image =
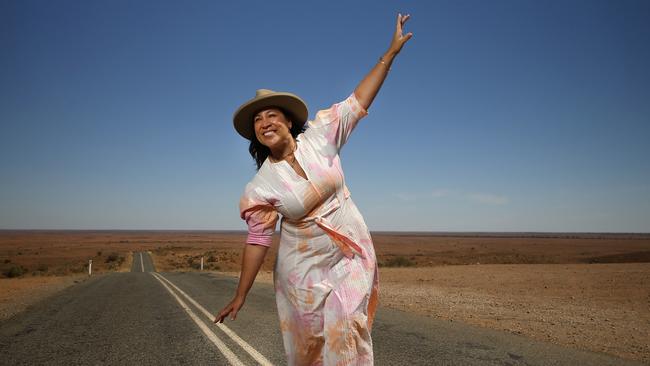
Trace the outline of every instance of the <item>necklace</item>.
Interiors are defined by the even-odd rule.
[[[294,141],[294,145],[292,151],[287,154],[283,156],[278,160],[277,160],[270,155],[276,162],[279,162],[283,160],[287,160],[286,158],[290,156],[292,156],[292,161],[288,161],[289,163],[289,164],[293,165],[296,161],[296,159],[294,153],[297,149],[297,143],[296,145]]]
[[[291,168],[300,176],[306,180],[308,180],[308,177],[298,161],[294,154],[297,149],[297,145],[294,140],[293,150],[289,153],[285,155],[279,160],[275,161],[278,163],[284,160],[288,163]],[[273,155],[268,155],[273,160],[277,160],[271,156]],[[290,155],[292,159],[288,159]]]

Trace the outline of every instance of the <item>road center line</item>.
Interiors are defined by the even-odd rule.
[[[220,329],[242,348],[261,365],[268,366],[272,366],[272,363],[260,353],[228,327],[221,323],[217,323],[216,326]],[[209,312],[197,302],[174,284],[159,273],[155,273],[161,278],[174,288],[205,315],[211,323],[214,319],[214,315]]]
[[[190,317],[199,327],[208,338],[216,345],[219,350],[226,358],[231,365],[240,366],[244,366],[240,359],[213,333],[185,303],[174,292],[163,280],[156,276],[156,273],[151,272],[152,275],[168,290]]]

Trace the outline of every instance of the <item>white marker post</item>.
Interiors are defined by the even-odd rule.
[[[201,257],[201,259],[200,270],[203,271],[204,259],[204,257]]]
[[[92,259],[90,259],[89,262],[88,275],[90,276],[92,273]]]

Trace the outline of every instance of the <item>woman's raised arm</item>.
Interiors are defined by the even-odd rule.
[[[401,50],[403,45],[414,35],[410,32],[404,36],[402,32],[404,24],[411,16],[398,14],[396,28],[394,35],[389,48],[368,74],[364,78],[356,88],[354,92],[360,104],[367,110],[377,94],[387,75],[391,65],[395,57]]]

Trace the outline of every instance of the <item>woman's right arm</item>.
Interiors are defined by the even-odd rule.
[[[266,254],[268,250],[267,246],[260,245],[246,244],[243,251],[242,268],[238,287],[235,295],[229,304],[225,306],[215,318],[214,323],[218,322],[223,323],[223,320],[230,314],[232,320],[235,320],[238,312],[243,305],[249,291],[264,260]]]

